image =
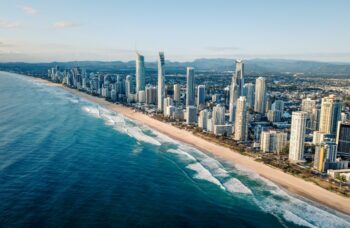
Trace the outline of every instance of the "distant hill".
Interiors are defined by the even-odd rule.
[[[262,74],[277,73],[283,73],[290,72],[291,74],[298,73],[303,73],[306,75],[344,75],[342,76],[350,75],[350,64],[342,63],[331,63],[312,61],[273,59],[252,59],[245,61],[245,69],[246,73]],[[46,72],[48,68],[58,65],[61,69],[68,69],[77,66],[84,68],[89,71],[112,72],[127,72],[134,71],[135,67],[135,61],[122,62],[122,61],[75,61],[71,62],[34,63],[24,63],[20,62],[10,63],[0,63],[0,70],[23,72],[27,72],[31,71],[38,72]],[[195,67],[197,70],[208,71],[233,71],[235,67],[233,59],[197,59],[191,62],[177,62],[167,61],[166,66],[167,72],[184,72],[187,66]],[[146,62],[147,71],[157,71],[157,62]]]

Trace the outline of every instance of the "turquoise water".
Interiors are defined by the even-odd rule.
[[[283,226],[350,227],[349,217],[328,209],[322,208],[302,199],[290,196],[275,185],[243,167],[229,165],[187,145],[178,142],[109,110],[68,93],[62,89],[41,84],[23,76],[0,72],[0,226],[109,226],[128,227],[132,226],[163,227],[185,226],[198,227],[275,227]]]

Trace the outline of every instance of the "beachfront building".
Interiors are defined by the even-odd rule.
[[[281,153],[283,149],[288,143],[288,138],[287,140],[288,135],[286,132],[282,132],[274,130],[269,130],[271,131],[263,131],[261,132],[260,143],[260,148],[262,152],[268,152],[277,153],[277,154]]]
[[[234,123],[235,119],[235,114],[236,102],[239,97],[243,94],[244,78],[244,63],[240,60],[236,60],[236,67],[234,75],[233,73],[229,95],[230,93],[229,104],[229,121]]]
[[[338,123],[341,119],[341,115],[342,103],[340,99],[339,99],[334,95],[330,95],[330,96],[322,98],[320,122],[319,130],[322,132],[332,134],[336,134]]]
[[[213,127],[213,131],[214,135],[221,136],[228,136],[232,135],[232,125],[230,124],[225,124],[221,125],[214,125]]]
[[[125,83],[125,91],[128,104],[129,103],[134,101],[134,96],[133,92],[132,79],[130,75],[129,74],[126,78]]]
[[[204,130],[207,130],[207,125],[209,113],[207,109],[203,109],[205,110],[201,110],[199,114],[198,121],[198,127]]]
[[[163,52],[159,52],[158,57],[158,89],[157,93],[158,97],[158,103],[157,107],[158,111],[163,111],[163,103],[165,95],[165,69],[164,71],[165,59],[164,54]]]
[[[214,107],[213,108],[212,117],[212,121],[213,125],[224,125],[225,123],[225,107],[223,105],[219,104]]]
[[[325,172],[330,168],[334,169],[338,169],[338,165],[336,160],[337,154],[337,147],[336,143],[332,142],[325,142],[320,144],[315,147],[315,152],[313,168],[320,172]]]
[[[195,106],[187,106],[186,109],[186,123],[187,125],[194,124],[197,122],[197,110]]]
[[[194,72],[194,68],[190,67],[187,67],[187,81],[186,86],[187,84],[186,93],[186,106],[194,106],[195,104],[195,89],[194,76],[195,78]]]
[[[306,124],[306,120],[308,115],[307,112],[299,111],[292,113],[291,132],[290,140],[289,155],[289,161],[292,162],[300,162],[304,161],[304,144],[305,138]]]
[[[144,90],[145,88],[145,71],[144,56],[138,53],[137,52],[136,65],[136,92],[138,95],[138,92]]]
[[[254,111],[258,113],[264,114],[265,113],[266,97],[266,80],[264,77],[260,77],[256,79],[255,92],[255,96]]]
[[[147,85],[145,89],[145,103],[149,105],[151,104],[155,105],[157,102],[157,88],[155,86]]]
[[[248,123],[246,101],[246,97],[242,96],[237,100],[235,119],[234,126],[234,139],[237,141],[247,141],[248,139]]]
[[[199,85],[197,88],[197,108],[200,110],[204,108],[206,103],[205,98],[206,100],[206,94],[205,85]]]
[[[164,116],[168,116],[171,115],[167,113],[167,109],[169,106],[173,106],[173,99],[171,97],[167,97],[163,99],[163,106],[164,104],[163,109],[164,107],[163,112]]]

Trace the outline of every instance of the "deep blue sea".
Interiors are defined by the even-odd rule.
[[[109,110],[71,94],[61,88],[49,86],[34,81],[28,77],[10,73],[0,72],[0,227],[84,227],[88,226],[105,227],[294,227],[302,226],[317,227],[350,227],[349,217],[321,207],[300,198],[289,195],[272,183],[243,167],[230,165],[187,145],[178,142]]]

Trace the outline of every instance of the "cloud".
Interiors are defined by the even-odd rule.
[[[38,10],[30,6],[21,6],[21,10],[26,14],[32,16],[34,16],[38,14],[39,12]]]
[[[0,48],[5,47],[13,47],[14,45],[2,42],[1,40],[0,43]]]
[[[81,24],[70,21],[60,21],[58,22],[57,22],[53,24],[53,28],[62,29],[76,27],[81,26],[79,25]]]
[[[2,20],[0,18],[0,28],[8,29],[17,28],[22,26],[22,23],[14,21],[10,21]]]

